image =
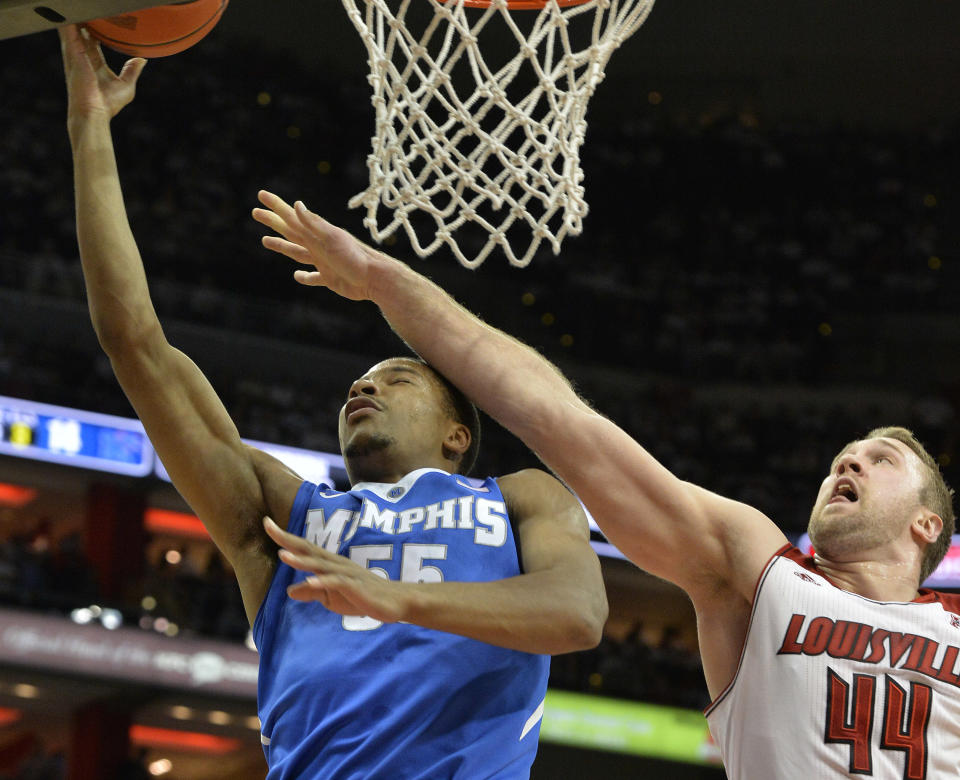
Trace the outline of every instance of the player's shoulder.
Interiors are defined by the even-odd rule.
[[[958,619],[960,619],[960,593],[947,592],[935,590],[922,589],[918,601],[926,601],[938,603],[947,611],[958,614]]]
[[[535,468],[528,468],[501,476],[496,479],[497,483],[505,497],[509,500],[515,495],[518,499],[530,497],[531,493],[535,498],[542,498],[548,496],[572,496],[570,492],[562,482],[554,476],[543,469]]]
[[[504,484],[504,482],[525,485],[529,484],[549,486],[563,486],[563,484],[557,477],[542,468],[530,467],[496,477],[499,484]]]
[[[805,552],[790,542],[786,542],[771,556],[771,561],[778,559],[789,561],[806,570],[824,577],[823,573],[819,569],[816,564],[814,556],[808,552]]]
[[[497,481],[513,522],[519,522],[526,518],[552,518],[556,520],[566,517],[574,518],[575,525],[586,524],[584,507],[575,494],[560,480],[546,471],[536,468],[529,468],[499,477]]]

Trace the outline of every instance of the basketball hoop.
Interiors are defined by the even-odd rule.
[[[353,0],[342,0],[367,49],[376,126],[368,161],[369,187],[349,201],[350,208],[366,208],[365,225],[378,243],[403,226],[416,253],[424,258],[446,243],[465,267],[476,267],[499,245],[513,266],[526,266],[544,240],[557,254],[564,236],[582,233],[582,221],[587,212],[579,153],[586,131],[585,110],[613,51],[644,23],[654,0],[398,0],[364,0],[364,14]],[[393,212],[381,228],[380,209]]]

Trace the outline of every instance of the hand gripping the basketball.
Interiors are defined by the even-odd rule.
[[[292,207],[279,197],[266,191],[260,191],[257,197],[266,208],[255,208],[252,213],[254,219],[282,236],[263,236],[262,243],[266,248],[290,258],[301,264],[315,267],[313,271],[298,269],[294,274],[295,281],[308,286],[324,286],[343,297],[353,300],[372,300],[371,287],[379,270],[397,261],[360,242],[346,231],[333,225],[307,209],[301,201],[297,201]]]
[[[119,74],[115,74],[106,62],[100,46],[85,29],[77,25],[67,25],[57,29],[60,37],[68,95],[68,125],[72,127],[75,122],[98,116],[110,120],[134,98],[137,81],[146,63],[144,58],[132,58],[125,63]]]
[[[367,616],[383,622],[397,622],[404,619],[409,602],[410,586],[387,579],[343,556],[328,551],[300,537],[281,530],[269,517],[264,519],[264,527],[268,535],[280,546],[279,557],[282,562],[300,571],[311,572],[307,578],[288,587],[288,597],[305,602],[316,601],[331,611],[346,616]]]

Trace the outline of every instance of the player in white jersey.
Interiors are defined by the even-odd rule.
[[[294,273],[300,283],[327,287],[349,299],[374,301],[397,333],[492,416],[519,437],[577,492],[611,541],[639,566],[684,588],[695,606],[706,683],[714,702],[707,715],[731,778],[742,780],[851,777],[926,778],[960,776],[960,604],[957,597],[923,590],[919,586],[945,555],[955,525],[951,494],[936,464],[910,432],[900,428],[878,429],[843,448],[821,485],[808,526],[817,555],[805,559],[763,512],[678,479],[618,426],[583,403],[557,369],[530,348],[478,320],[427,279],[321,219],[299,202],[293,206],[264,191],[253,217],[281,235],[264,237],[264,246],[314,268]]]

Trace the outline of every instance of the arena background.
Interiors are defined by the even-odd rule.
[[[484,318],[538,347],[573,378],[581,392],[681,476],[762,508],[793,536],[801,534],[816,487],[837,448],[877,423],[912,425],[957,485],[960,318],[957,314],[959,11],[942,2],[811,2],[795,8],[737,0],[722,5],[692,0],[656,5],[646,25],[615,55],[592,105],[583,157],[590,211],[582,238],[568,239],[560,258],[544,251],[522,272],[495,256],[471,273],[442,252],[426,261],[414,258],[402,239],[386,247],[438,281]],[[148,65],[137,101],[116,121],[117,147],[128,206],[168,336],[202,365],[248,438],[321,452],[336,452],[334,417],[350,380],[378,359],[402,350],[373,309],[295,286],[283,261],[262,251],[249,213],[260,186],[297,199],[360,234],[361,213],[346,210],[346,200],[365,186],[365,159],[373,126],[362,46],[339,5],[273,0],[269,6],[234,0],[219,27],[195,50]],[[263,776],[242,614],[232,578],[166,482],[2,455],[0,469],[0,778],[71,778],[160,776],[204,780]],[[55,37],[44,33],[0,44],[0,396],[132,417],[88,326],[76,253],[62,77]],[[563,699],[578,728],[544,741],[533,777],[723,777],[705,737],[677,748],[678,763],[652,756],[642,734],[699,733],[706,696],[698,666],[691,610],[683,594],[613,557],[603,557],[612,610],[604,642],[596,651],[555,659],[551,691],[588,695],[611,710]],[[488,420],[478,471],[503,474],[536,461]],[[15,439],[18,420],[4,400],[3,441]],[[592,748],[570,742],[588,733]]]

